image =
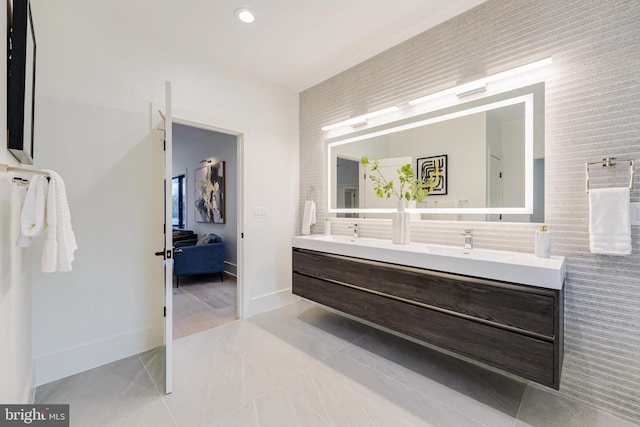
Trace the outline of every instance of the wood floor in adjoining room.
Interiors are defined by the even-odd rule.
[[[176,287],[176,281],[174,276],[173,299],[173,338],[177,339],[197,333],[232,321],[237,319],[237,282],[235,277],[226,275],[223,282],[218,274],[210,275],[180,276],[180,287]]]

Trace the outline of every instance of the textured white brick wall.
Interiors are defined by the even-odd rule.
[[[323,218],[326,206],[324,184],[326,177],[321,126],[381,107],[403,102],[480,73],[506,69],[548,56],[553,56],[552,72],[546,83],[546,222],[552,232],[552,254],[566,256],[568,263],[565,309],[565,360],[560,392],[640,423],[640,228],[633,227],[633,255],[625,257],[591,255],[588,246],[588,201],[584,189],[584,163],[608,156],[640,159],[640,0],[604,0],[492,0],[468,12],[395,47],[303,92],[300,97],[301,167],[300,200],[306,200],[308,186],[315,186],[319,220]],[[424,222],[412,225],[412,240],[459,245],[463,240],[459,234],[465,227],[473,225],[476,246],[533,252],[533,225],[454,222]],[[383,220],[359,220],[361,236],[390,238],[390,222]],[[332,226],[334,233],[348,234],[347,225],[353,220],[335,220]],[[595,185],[624,182],[624,178],[602,176]],[[636,178],[632,201],[640,201],[640,178]],[[323,220],[312,231],[321,234]]]

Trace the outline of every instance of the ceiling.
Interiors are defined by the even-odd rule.
[[[484,2],[486,0],[226,0],[134,1],[128,0],[121,5],[124,9],[113,6],[116,2],[93,2],[93,12],[101,14],[102,18],[117,20],[119,29],[141,32],[141,22],[146,23],[144,32],[158,38],[166,37],[167,29],[171,37],[164,40],[182,49],[191,49],[199,55],[208,55],[216,62],[230,69],[248,73],[287,87],[298,92],[317,84],[389,48]],[[240,7],[248,7],[254,11],[257,20],[252,24],[244,24],[234,18],[234,10]]]
[[[227,34],[225,42],[212,48],[231,66],[247,70],[269,80],[286,86],[296,91],[301,91],[325,80],[367,59],[465,11],[483,2],[483,0],[241,0],[218,1],[219,10],[215,17]],[[240,6],[252,8],[256,16],[256,21],[249,25],[234,20],[233,11]]]

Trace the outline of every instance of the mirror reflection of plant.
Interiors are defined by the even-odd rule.
[[[415,200],[419,202],[423,201],[435,184],[435,179],[431,176],[424,182],[415,177],[415,173],[410,163],[404,165],[397,169],[398,178],[400,183],[399,189],[395,188],[393,180],[389,181],[383,176],[380,170],[379,161],[375,160],[370,164],[368,157],[364,156],[361,159],[361,163],[366,169],[371,167],[371,172],[369,176],[374,185],[374,189],[377,197],[382,198],[389,198],[393,195],[399,200],[405,199],[408,201]]]

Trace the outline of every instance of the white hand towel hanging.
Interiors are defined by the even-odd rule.
[[[59,174],[50,170],[45,170],[50,176],[49,188],[47,200],[46,221],[47,228],[41,263],[41,270],[44,272],[63,272],[72,271],[71,263],[74,259],[74,253],[77,248],[75,236],[71,224],[71,217],[68,205],[65,186],[63,181]]]
[[[589,189],[589,225],[590,251],[597,254],[618,255],[626,255],[631,254],[632,248],[630,220],[630,192],[628,187],[620,188]]]
[[[45,176],[35,175],[31,178],[21,213],[20,224],[20,235],[17,240],[16,245],[19,247],[30,247],[32,242],[32,237],[41,235],[45,227],[45,220],[46,202],[48,191],[48,181]]]
[[[310,226],[316,224],[316,205],[314,201],[307,200],[305,203],[303,217],[302,227],[301,234],[306,235],[310,235]]]

